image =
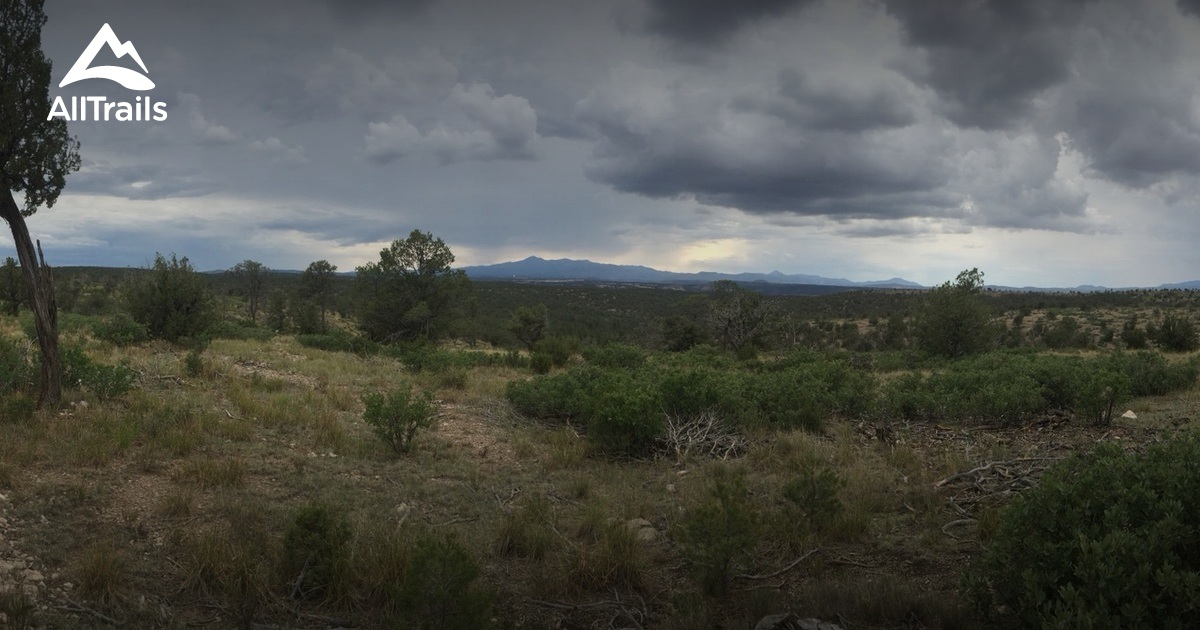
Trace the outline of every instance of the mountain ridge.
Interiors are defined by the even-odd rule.
[[[733,274],[707,271],[695,272],[680,272],[664,271],[641,265],[622,265],[564,258],[547,260],[536,256],[530,256],[525,259],[488,265],[467,266],[462,268],[472,279],[566,280],[659,283],[706,283],[723,280],[747,283],[796,284],[845,287],[882,288],[925,288],[920,284],[896,277],[886,280],[857,282],[842,278],[834,278],[805,274],[785,274],[776,270],[768,273],[745,272]]]

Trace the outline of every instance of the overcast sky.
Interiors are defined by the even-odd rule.
[[[460,265],[500,262],[532,256],[582,258],[680,271],[783,271],[870,280],[899,276],[928,285],[947,280],[964,268],[980,267],[989,283],[1012,285],[1152,285],[1200,278],[1200,2],[1193,0],[763,0],[728,2],[721,0],[309,0],[106,3],[47,0],[43,46],[54,65],[50,96],[102,95],[123,102],[144,94],[167,105],[166,122],[71,122],[84,161],[56,205],[28,221],[52,265],[144,266],[159,252],[186,255],[200,269],[221,269],[249,257],[276,269],[299,269],[322,257],[349,271],[415,228],[430,231],[450,244]],[[156,88],[137,93],[101,78],[57,86],[105,22],[138,51]],[[93,64],[136,65],[104,49]]]

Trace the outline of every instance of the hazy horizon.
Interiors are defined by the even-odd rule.
[[[225,269],[248,257],[279,269],[300,269],[321,258],[350,271],[414,229],[428,230],[451,245],[459,266],[492,264],[537,256],[646,266],[662,270],[805,274],[862,281],[901,278],[933,286],[972,266],[984,271],[989,284],[1016,286],[1152,286],[1200,279],[1200,74],[1200,21],[1195,0],[933,3],[916,0],[762,0],[740,3],[652,0],[487,2],[460,0],[340,3],[329,0],[191,3],[173,0],[135,7],[49,0],[42,45],[53,62],[50,98],[95,95],[128,102],[141,95],[166,104],[165,122],[76,121],[68,127],[80,140],[84,169],[69,176],[60,202],[27,222],[52,265],[144,266],[156,251],[187,256],[198,269]],[[139,52],[155,88],[137,93],[101,78],[57,86],[104,23]],[[103,49],[94,64],[136,65]]]

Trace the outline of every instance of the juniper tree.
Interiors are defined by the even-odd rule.
[[[46,21],[41,0],[0,0],[0,185],[0,215],[10,227],[21,267],[28,282],[29,302],[33,314],[42,363],[38,405],[56,406],[60,398],[62,369],[58,351],[57,312],[50,270],[45,264],[40,245],[31,239],[25,220],[42,206],[53,207],[64,185],[66,175],[80,167],[77,140],[68,135],[66,121],[60,118],[48,119],[51,106],[48,92],[52,64],[42,51],[41,30]],[[23,193],[23,207],[18,205],[13,193]]]

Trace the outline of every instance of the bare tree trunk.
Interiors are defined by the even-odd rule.
[[[33,312],[41,358],[41,383],[38,403],[39,407],[56,407],[61,399],[62,367],[58,348],[57,309],[51,273],[42,256],[40,241],[35,245],[30,236],[24,219],[10,191],[6,190],[0,201],[0,215],[10,226],[21,266],[27,279],[30,295],[30,307]]]

